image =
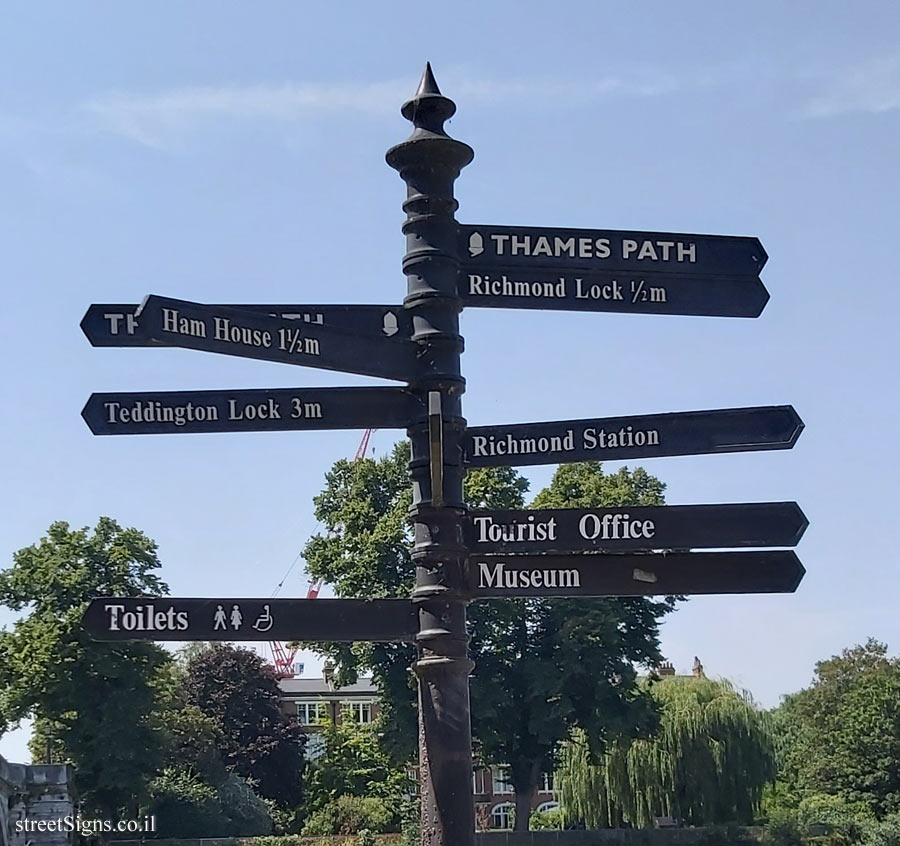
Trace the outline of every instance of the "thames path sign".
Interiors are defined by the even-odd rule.
[[[629,417],[603,418],[477,427],[469,427],[465,434],[465,451],[468,464],[475,467],[550,464],[591,460],[628,460],[642,458],[792,448],[805,425],[792,407],[788,405],[658,414]]]
[[[219,391],[129,393],[93,393],[81,414],[94,434],[102,435],[270,431],[334,429],[404,429],[414,419],[421,402],[408,389],[389,387],[340,387],[328,388],[254,389]]]
[[[757,238],[642,232],[468,225],[459,227],[459,252],[462,266],[458,292],[465,306],[713,316],[758,317],[770,296],[757,276],[768,257]]]
[[[795,553],[789,550],[768,550],[764,551],[650,554],[566,555],[472,555],[468,563],[475,598],[568,597],[758,593],[790,593],[795,591],[805,572]]]
[[[309,324],[250,311],[212,306],[152,295],[144,300],[137,314],[140,332],[144,338],[165,345],[379,377],[409,382],[415,370],[418,347],[411,341],[344,331],[330,326]]]
[[[415,642],[416,656],[422,846],[474,846],[468,640],[466,606],[471,599],[791,592],[805,572],[793,551],[759,547],[795,545],[808,525],[796,502],[711,505],[468,512],[462,491],[466,468],[652,457],[792,448],[804,425],[790,405],[472,427],[463,418],[460,313],[465,306],[756,317],[769,297],[758,276],[768,257],[757,238],[628,231],[459,225],[453,183],[475,153],[443,130],[457,107],[440,92],[428,65],[415,95],[400,111],[414,125],[411,136],[387,151],[387,161],[407,185],[404,270],[408,289],[402,305],[210,305],[149,295],[141,305],[94,304],[80,324],[94,346],[171,346],[392,379],[403,387],[307,388],[92,394],[82,414],[94,434],[147,434],[359,428],[406,428],[409,436],[415,585],[409,600],[311,600],[139,597],[94,599],[86,611],[83,625],[101,640],[286,640]]]
[[[95,598],[88,606],[83,619],[84,628],[97,640],[210,641],[286,641],[297,640],[320,641],[414,641],[418,623],[416,609],[411,601],[395,599],[370,600],[338,599],[275,599],[135,597]]]
[[[695,548],[769,547],[796,546],[809,523],[795,501],[744,504],[493,511],[479,510],[470,512],[466,528],[466,544],[473,554],[497,553],[580,552],[617,552],[647,550],[685,550]]]
[[[242,304],[226,305],[220,307],[261,313],[306,323],[331,326],[347,332],[357,332],[396,338],[409,338],[411,331],[410,317],[401,306],[377,305]],[[82,330],[93,346],[103,347],[149,346],[155,343],[142,334],[136,315],[139,304],[91,304],[80,324]]]

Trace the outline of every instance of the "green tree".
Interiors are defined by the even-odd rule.
[[[611,744],[598,762],[593,759],[582,732],[578,730],[564,748],[556,783],[567,822],[582,822],[591,828],[616,826],[626,823],[636,827],[650,827],[655,816],[672,816],[696,825],[736,822],[750,824],[758,810],[765,785],[775,777],[775,755],[766,713],[757,708],[748,693],[736,691],[729,683],[698,677],[672,677],[659,681],[649,680],[644,684],[659,707],[660,727],[651,737],[643,739],[620,739]]]
[[[305,738],[298,723],[281,712],[279,687],[273,671],[256,653],[226,644],[218,644],[210,648],[197,652],[188,660],[181,690],[181,704],[196,709],[212,721],[216,729],[221,757],[227,770],[253,782],[259,795],[291,808],[300,804],[302,793],[303,754]],[[201,751],[195,747],[192,752],[197,755]]]
[[[808,688],[788,696],[773,714],[778,752],[778,780],[784,788],[780,796],[796,803],[813,794],[834,795],[853,805],[861,804],[878,818],[900,811],[900,659],[887,656],[887,645],[871,639],[816,665],[813,684]]]
[[[39,543],[15,552],[12,566],[0,573],[0,604],[24,614],[11,628],[0,633],[0,722],[6,728],[30,715],[35,718],[40,746],[75,763],[78,791],[89,809],[112,819],[124,811],[135,813],[145,797],[148,784],[161,763],[159,733],[151,717],[161,697],[158,679],[170,656],[153,643],[97,643],[82,628],[81,619],[89,599],[99,596],[161,595],[168,590],[155,573],[159,566],[155,543],[137,529],[123,529],[113,520],[103,517],[94,529],[71,530],[65,522],[54,523]]]
[[[387,806],[393,808],[398,820],[402,805],[411,791],[412,783],[405,768],[394,763],[379,742],[378,734],[373,724],[360,724],[345,717],[337,726],[329,720],[322,721],[322,751],[309,766],[305,789],[306,793],[305,810],[310,813],[316,813],[342,796],[370,797],[384,800]]]
[[[647,731],[655,724],[652,703],[636,686],[635,665],[658,662],[658,619],[674,606],[671,600],[630,599],[496,600],[473,603],[469,610],[472,656],[476,664],[471,684],[473,731],[482,762],[508,765],[517,805],[516,829],[527,830],[532,796],[542,772],[552,768],[557,747],[575,725],[584,727],[596,750],[618,734]],[[340,596],[408,597],[415,577],[410,557],[408,445],[402,444],[380,461],[338,462],[327,475],[325,489],[316,499],[316,512],[328,534],[312,538],[305,551],[309,573],[329,581]],[[352,680],[361,669],[371,669],[385,705],[383,726],[390,749],[404,760],[413,758],[416,733],[414,683],[408,669],[416,654],[410,646],[394,644],[319,645],[338,662],[340,681]],[[534,507],[645,505],[662,504],[663,484],[640,469],[605,475],[599,462],[561,466],[549,487],[534,500]],[[523,507],[528,484],[512,467],[471,471],[466,480],[465,491],[469,506],[497,509]]]

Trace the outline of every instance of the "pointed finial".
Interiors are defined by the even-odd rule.
[[[456,112],[456,107],[453,101],[443,96],[436,82],[430,63],[427,62],[419,85],[413,98],[405,103],[401,109],[401,114],[413,123],[418,128],[424,128],[438,134],[444,134],[442,123]]]
[[[434,77],[430,62],[427,62],[415,96],[419,97],[423,95],[442,95]]]
[[[404,174],[407,167],[411,165],[419,166],[428,158],[445,166],[455,168],[456,173],[473,159],[474,153],[469,146],[448,136],[443,125],[446,120],[454,115],[456,107],[453,101],[441,94],[429,61],[425,67],[415,95],[401,106],[401,114],[414,125],[414,130],[407,140],[391,148],[386,155],[387,163]]]

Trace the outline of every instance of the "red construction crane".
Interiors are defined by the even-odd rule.
[[[272,652],[276,679],[292,678],[296,675],[294,661],[298,649],[286,647],[281,641],[271,641],[270,645]],[[353,460],[357,461],[365,457],[371,435],[375,430],[366,428]],[[316,599],[324,583],[323,578],[314,582],[309,581],[306,599]]]

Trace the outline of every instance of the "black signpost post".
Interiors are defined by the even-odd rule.
[[[468,678],[474,665],[467,655],[466,604],[473,600],[525,597],[576,597],[793,592],[805,572],[793,550],[764,548],[796,546],[808,523],[796,502],[705,505],[467,512],[462,487],[466,468],[786,449],[792,448],[805,425],[790,405],[472,427],[462,417],[460,311],[469,306],[746,317],[758,316],[769,297],[758,276],[768,257],[756,238],[625,231],[458,225],[453,183],[474,155],[470,147],[447,136],[442,124],[456,112],[427,67],[416,94],[400,111],[414,126],[411,137],[387,151],[387,161],[407,184],[404,271],[408,290],[402,305],[203,304],[151,295],[140,304],[93,304],[80,327],[94,346],[169,346],[380,377],[405,383],[405,387],[307,388],[93,394],[81,413],[94,435],[236,432],[360,428],[407,428],[411,446],[414,589],[409,600],[109,597],[92,600],[84,616],[84,626],[97,640],[226,640],[411,641],[417,645],[421,835],[422,846],[473,846],[475,827]]]

